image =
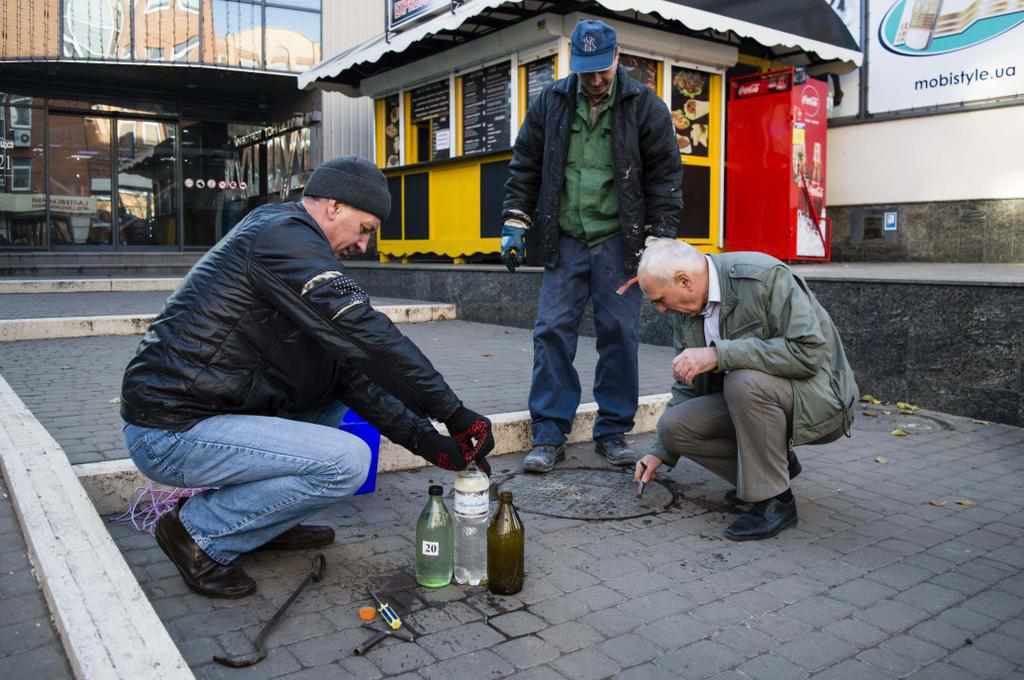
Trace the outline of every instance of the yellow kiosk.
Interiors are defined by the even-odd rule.
[[[387,0],[387,33],[338,55],[300,76],[300,87],[321,87],[374,98],[376,163],[386,171],[395,209],[380,231],[377,246],[381,261],[427,254],[463,261],[465,257],[498,252],[502,205],[512,144],[531,101],[546,85],[569,73],[569,36],[579,19],[600,17],[617,30],[621,61],[633,77],[657,92],[671,109],[684,172],[683,186],[684,206],[679,236],[706,251],[719,251],[723,244],[725,106],[724,81],[729,75],[792,62],[820,72],[849,70],[861,61],[855,41],[825,0],[819,0],[830,38],[817,39],[694,8],[709,2],[671,2],[667,0],[571,2],[473,0]],[[750,12],[752,3],[727,0],[709,4]],[[807,1],[790,0],[774,4],[808,5]],[[779,19],[765,8],[765,21]]]

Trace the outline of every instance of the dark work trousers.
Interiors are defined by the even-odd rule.
[[[534,445],[558,445],[564,442],[570,431],[581,396],[580,380],[573,364],[576,353],[579,327],[588,300],[592,301],[599,359],[596,368],[594,392],[599,412],[592,431],[594,439],[627,432],[633,427],[639,392],[638,366],[639,314],[642,296],[638,286],[632,286],[622,297],[615,292],[627,279],[624,266],[623,237],[618,235],[591,248],[578,240],[565,236],[561,237],[558,267],[544,271],[534,332],[534,363],[529,401]]]

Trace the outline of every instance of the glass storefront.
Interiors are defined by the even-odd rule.
[[[0,93],[0,248],[61,249],[209,248],[254,208],[262,203],[295,199],[315,165],[313,149],[319,144],[318,128],[302,127],[302,116],[274,126],[145,116],[118,107],[67,100],[47,101]]]

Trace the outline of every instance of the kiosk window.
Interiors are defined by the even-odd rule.
[[[450,154],[451,139],[449,114],[450,108],[450,94],[449,81],[445,79],[411,90],[409,101],[411,111],[410,120],[410,132],[412,152],[406,162],[417,163],[449,158]]]
[[[511,61],[506,61],[462,76],[462,126],[463,152],[467,155],[507,149],[511,146],[510,119],[511,109]]]
[[[624,54],[620,54],[620,64],[632,78],[642,83],[651,89],[660,96],[659,78],[660,72],[661,62],[653,59],[632,55]]]
[[[556,57],[553,56],[537,60],[524,65],[525,77],[526,109],[538,97],[546,86],[554,82],[556,78]],[[525,110],[521,113],[525,115]]]
[[[395,94],[384,99],[384,126],[383,130],[385,167],[394,167],[401,164],[401,131],[402,127],[401,120],[399,95]]]
[[[684,167],[682,184],[683,198],[683,208],[678,236],[697,239],[706,239],[710,237],[709,231],[710,223],[710,181],[711,175],[709,167],[688,165]]]
[[[711,129],[711,74],[674,66],[671,93],[671,112],[681,154],[707,158],[709,152],[709,139],[713,139],[714,130]]]

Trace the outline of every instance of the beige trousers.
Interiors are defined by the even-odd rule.
[[[657,424],[660,443],[668,452],[692,460],[734,485],[739,499],[749,502],[765,500],[786,491],[790,484],[787,463],[789,428],[793,406],[793,389],[791,380],[752,370],[734,370],[725,375],[723,392],[690,399],[666,410]],[[841,431],[814,443],[833,441],[841,435]]]

